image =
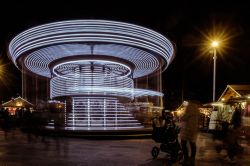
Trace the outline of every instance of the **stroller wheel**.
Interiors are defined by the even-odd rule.
[[[159,153],[160,149],[159,148],[155,146],[155,148],[154,146],[151,152],[153,159],[156,159]]]

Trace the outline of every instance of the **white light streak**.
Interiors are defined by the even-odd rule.
[[[139,26],[131,24],[119,22],[100,20],[75,20],[71,21],[65,21],[52,23],[39,26],[29,29],[23,32],[18,35],[10,42],[9,47],[9,52],[14,63],[16,64],[16,60],[19,56],[26,55],[26,52],[31,52],[34,50],[41,50],[41,47],[45,48],[54,45],[60,46],[66,43],[76,44],[81,43],[91,42],[97,45],[97,43],[104,43],[109,44],[110,42],[116,45],[123,45],[132,48],[136,47],[141,49],[150,54],[154,52],[153,56],[155,56],[160,59],[166,62],[167,66],[169,61],[170,63],[174,56],[174,49],[172,43],[166,38],[160,34],[149,29]],[[32,67],[26,67],[31,70]],[[49,50],[49,51],[53,51],[53,49]]]
[[[172,43],[162,35],[150,29],[135,25],[121,22],[100,20],[74,20],[70,21],[64,21],[46,24],[31,28],[21,33],[12,39],[9,45],[9,54],[14,64],[18,67],[24,65],[23,69],[44,77],[50,78],[50,96],[52,99],[58,97],[63,98],[67,96],[72,97],[72,112],[66,112],[66,99],[65,102],[65,129],[71,129],[97,130],[101,129],[108,130],[140,128],[143,127],[125,108],[118,98],[132,99],[143,96],[152,96],[163,97],[162,93],[157,91],[134,88],[134,79],[147,76],[163,70],[168,66],[174,57],[174,47]]]
[[[73,108],[72,113],[68,113],[67,127],[66,128],[70,129],[74,129],[101,130],[118,129],[141,128],[143,127],[132,115],[129,111],[125,110],[125,108],[116,98],[108,97],[73,97],[72,102],[73,100]],[[115,113],[114,111],[115,108]]]

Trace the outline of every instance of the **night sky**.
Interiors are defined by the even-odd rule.
[[[216,92],[218,98],[225,88],[227,84],[250,84],[249,68],[250,56],[250,5],[247,5],[247,1],[242,0],[228,1],[217,0],[217,1],[186,1],[177,0],[163,3],[155,1],[89,1],[76,1],[73,0],[65,2],[59,1],[57,5],[54,0],[52,4],[48,1],[29,3],[10,1],[0,4],[1,8],[0,15],[1,22],[0,35],[0,45],[1,63],[4,63],[8,72],[4,75],[5,79],[0,81],[0,100],[4,100],[21,93],[21,74],[10,61],[7,56],[7,46],[12,37],[27,29],[41,24],[71,19],[105,19],[109,20],[122,21],[139,25],[152,29],[164,35],[176,44],[176,57],[163,74],[163,91],[165,95],[165,106],[171,108],[180,103],[183,99],[196,98],[203,103],[212,101],[213,62],[212,53],[207,52],[206,54],[202,51],[205,46],[203,44],[206,38],[205,36],[213,32],[219,34],[226,34],[227,40],[225,41],[226,45],[223,52],[218,52],[217,67],[217,80],[216,84],[217,88]]]

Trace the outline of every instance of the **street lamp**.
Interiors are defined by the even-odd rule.
[[[215,96],[216,82],[216,57],[217,59],[216,54],[216,49],[219,45],[219,42],[217,41],[212,41],[211,45],[213,49],[213,58],[214,62],[213,67],[213,102],[215,102]]]

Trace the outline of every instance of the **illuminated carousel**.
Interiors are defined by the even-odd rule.
[[[158,105],[162,104],[160,101],[163,95],[161,92],[161,72],[165,70],[174,58],[174,46],[166,37],[154,31],[144,27],[126,23],[120,22],[100,20],[74,20],[68,21],[55,22],[34,27],[19,34],[10,41],[9,48],[9,54],[13,62],[19,69],[36,77],[46,78],[49,83],[49,98],[59,100],[64,102],[64,125],[66,130],[119,130],[140,129],[144,127],[133,115],[131,112],[126,109],[125,104],[134,101],[146,99],[154,101]]]

